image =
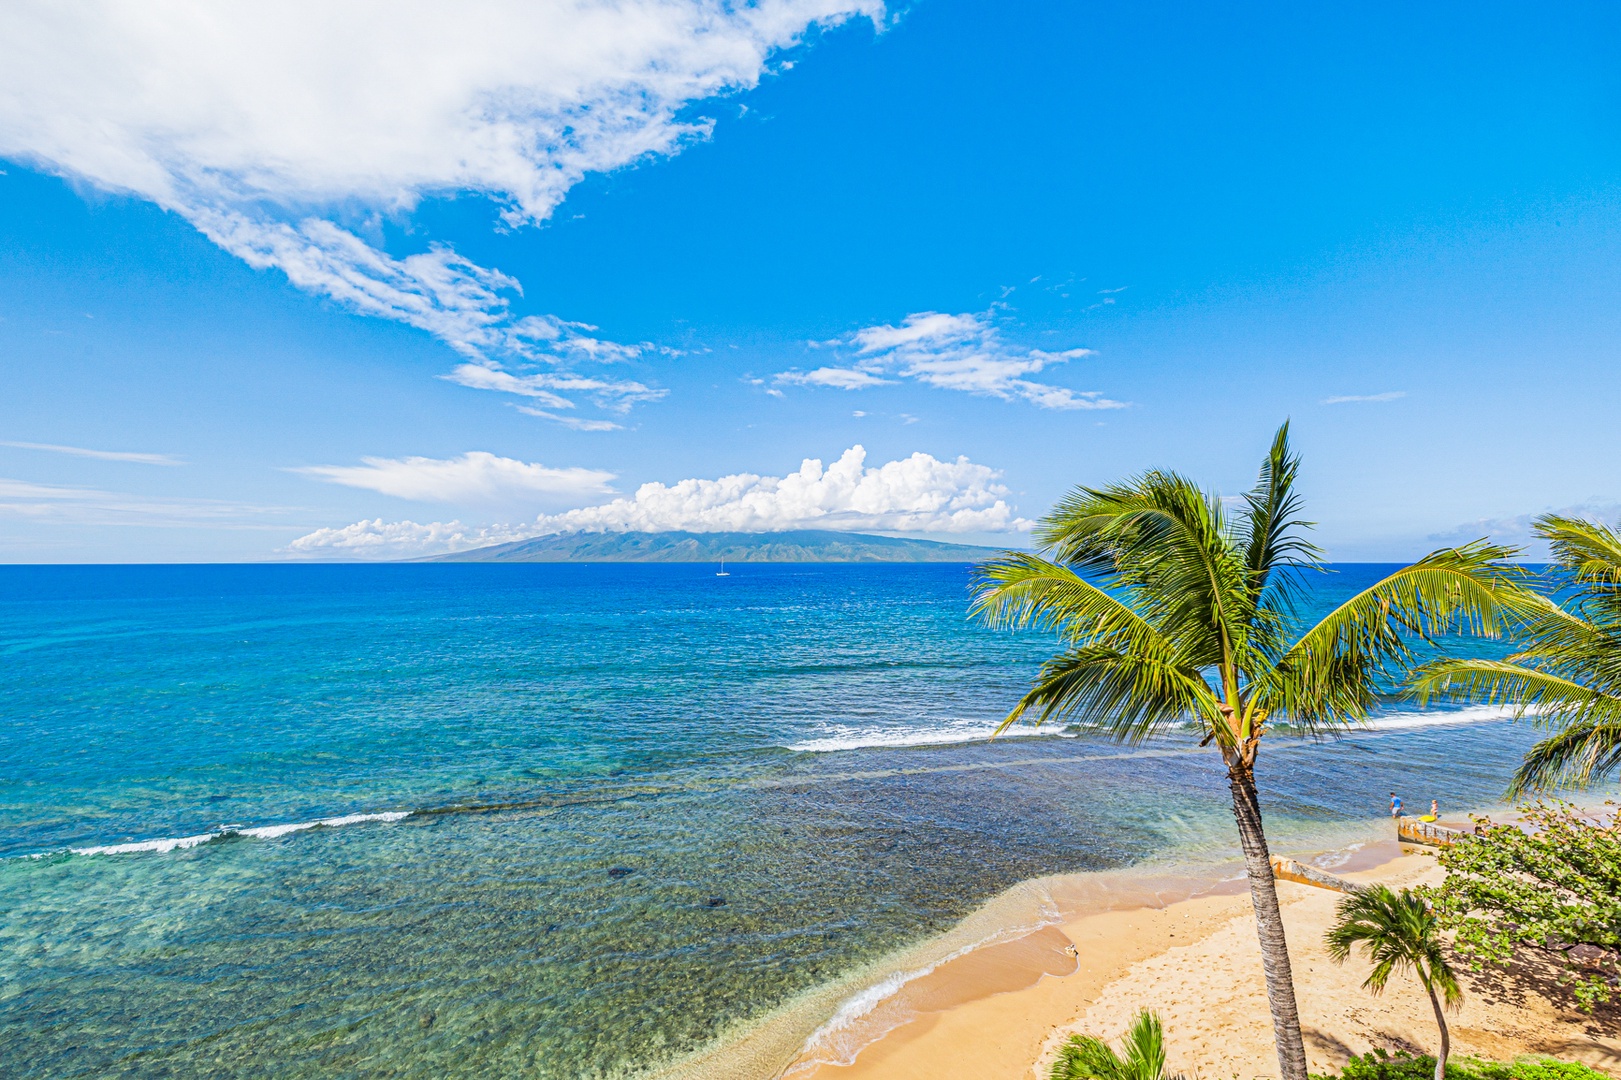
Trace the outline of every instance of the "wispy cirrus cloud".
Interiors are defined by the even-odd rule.
[[[470,191],[493,200],[508,228],[543,222],[578,181],[709,137],[714,122],[688,114],[689,104],[754,86],[811,27],[884,16],[877,0],[766,0],[742,5],[701,0],[580,0],[564,4],[493,0],[455,5],[405,0],[387,7],[313,2],[226,5],[180,0],[157,6],[94,1],[68,5],[23,1],[0,6],[0,156],[21,160],[104,190],[137,195],[183,216],[214,242],[255,268],[280,270],[294,285],[366,315],[395,320],[434,334],[475,365],[519,375],[644,354],[646,345],[610,342],[556,316],[521,316],[513,310],[518,281],[440,244],[396,256],[361,238],[383,217],[408,213],[425,198]],[[594,390],[619,405],[650,399]],[[536,415],[565,416],[557,404]]]
[[[643,484],[634,494],[601,504],[538,517],[531,524],[470,527],[459,522],[361,521],[344,527],[320,529],[292,542],[287,552],[303,556],[396,558],[458,550],[554,533],[645,531],[739,531],[770,532],[804,528],[856,531],[951,533],[1015,531],[1031,524],[1015,515],[997,471],[966,459],[942,460],[921,452],[876,466],[866,466],[866,449],[855,445],[828,466],[819,459],[805,459],[798,470],[781,477],[742,473],[714,478]]]
[[[609,492],[614,473],[577,467],[558,468],[502,457],[483,451],[471,451],[446,460],[423,457],[388,458],[366,457],[356,466],[319,465],[289,470],[315,479],[416,501],[461,503],[543,496],[571,496]]]
[[[179,466],[185,464],[182,460],[171,455],[137,452],[99,450],[65,445],[15,441],[0,441],[0,446],[92,459],[160,466]]]
[[[1081,391],[1029,378],[1053,366],[1094,354],[1088,349],[1076,348],[1055,352],[1013,346],[1004,340],[995,321],[993,312],[953,314],[926,312],[910,314],[899,324],[867,327],[829,344],[847,354],[849,362],[805,371],[785,371],[776,376],[777,383],[854,390],[908,380],[939,388],[1010,400],[1023,400],[1047,409],[1112,409],[1125,407],[1125,403],[1104,397],[1100,391]]]
[[[1323,399],[1320,403],[1324,405],[1331,405],[1361,403],[1379,403],[1397,400],[1406,397],[1406,391],[1388,391],[1379,393],[1364,395],[1347,395],[1333,396]]]
[[[0,518],[50,524],[105,525],[124,527],[189,527],[205,524],[212,528],[286,530],[288,515],[304,513],[299,508],[258,505],[227,500],[143,495],[89,488],[38,484],[20,480],[0,478]]]

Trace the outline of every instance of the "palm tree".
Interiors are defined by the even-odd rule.
[[[1300,460],[1289,450],[1287,422],[1277,431],[1257,484],[1230,512],[1225,501],[1176,473],[1154,471],[1102,489],[1077,488],[1044,517],[1035,534],[1046,555],[1009,552],[978,569],[974,611],[993,626],[1056,628],[1065,647],[1047,662],[999,731],[1035,709],[1037,722],[1063,717],[1131,742],[1191,726],[1222,754],[1251,890],[1283,1080],[1306,1080],[1307,1066],[1284,932],[1255,782],[1258,752],[1268,727],[1286,723],[1301,735],[1322,733],[1366,717],[1384,687],[1410,667],[1414,640],[1460,631],[1496,636],[1534,601],[1520,584],[1524,572],[1503,562],[1513,551],[1482,542],[1435,552],[1352,596],[1304,633],[1295,633],[1295,605],[1303,571],[1320,568],[1319,551],[1305,539],[1295,484]]]
[[[1144,1010],[1137,1015],[1123,1042],[1123,1057],[1095,1036],[1072,1035],[1062,1047],[1050,1075],[1050,1080],[1183,1080],[1180,1074],[1166,1075],[1164,1040],[1161,1022],[1155,1013]]]
[[[1441,943],[1438,919],[1422,897],[1405,888],[1398,893],[1381,884],[1347,897],[1338,907],[1338,922],[1327,935],[1329,956],[1337,963],[1344,963],[1354,945],[1361,944],[1375,967],[1363,985],[1374,994],[1382,993],[1392,972],[1409,969],[1416,974],[1429,997],[1441,1035],[1433,1080],[1444,1080],[1446,1062],[1449,1054],[1449,1035],[1442,1004],[1455,1009],[1462,1004],[1463,995],[1456,976],[1446,960]]]
[[[1523,648],[1503,661],[1441,660],[1422,667],[1413,683],[1422,701],[1434,696],[1471,698],[1514,707],[1518,718],[1531,714],[1556,733],[1534,745],[1513,778],[1510,795],[1559,786],[1583,787],[1616,771],[1621,764],[1621,533],[1605,525],[1551,514],[1536,520],[1535,533],[1550,542],[1556,585],[1566,586],[1572,595],[1563,607],[1550,599],[1526,629]]]

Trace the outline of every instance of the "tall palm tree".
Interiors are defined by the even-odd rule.
[[[1118,1054],[1102,1040],[1087,1035],[1072,1035],[1061,1048],[1050,1074],[1050,1080],[1184,1080],[1180,1074],[1166,1075],[1164,1037],[1161,1021],[1155,1013],[1145,1010],[1138,1014],[1123,1040],[1122,1053]]]
[[[1398,894],[1381,884],[1352,895],[1339,903],[1337,924],[1327,934],[1328,951],[1334,962],[1343,963],[1354,945],[1362,944],[1374,968],[1363,985],[1374,994],[1382,993],[1392,972],[1410,970],[1418,977],[1429,997],[1441,1035],[1433,1080],[1443,1080],[1451,1043],[1442,1005],[1456,1009],[1463,1001],[1463,993],[1442,949],[1438,919],[1421,897],[1405,887]]]
[[[1521,719],[1529,713],[1555,733],[1532,747],[1513,779],[1509,794],[1517,796],[1531,790],[1565,786],[1584,787],[1615,772],[1621,765],[1621,532],[1587,520],[1551,515],[1536,520],[1535,532],[1551,544],[1555,586],[1563,586],[1570,594],[1564,606],[1550,599],[1525,630],[1523,648],[1503,661],[1441,660],[1422,667],[1413,683],[1422,701],[1435,696],[1463,697],[1512,706]]]
[[[1321,733],[1366,717],[1384,686],[1406,674],[1415,640],[1458,631],[1496,636],[1532,601],[1519,582],[1524,573],[1502,561],[1513,552],[1481,542],[1435,552],[1352,596],[1311,628],[1297,633],[1296,607],[1303,571],[1320,568],[1318,549],[1305,540],[1295,484],[1300,460],[1289,450],[1287,422],[1278,430],[1255,487],[1229,511],[1228,503],[1175,473],[1154,471],[1102,489],[1077,488],[1044,517],[1035,534],[1045,555],[1008,552],[977,570],[975,612],[994,626],[1056,628],[1063,644],[1004,722],[1002,730],[1035,709],[1037,723],[1063,716],[1130,742],[1193,726],[1223,757],[1252,896],[1283,1080],[1306,1080],[1307,1066],[1286,944],[1254,776],[1264,733],[1282,723],[1303,734]]]

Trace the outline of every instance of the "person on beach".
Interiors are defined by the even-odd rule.
[[[1439,817],[1438,800],[1432,799],[1430,814],[1431,821],[1438,821]]]
[[[1391,818],[1398,818],[1403,817],[1403,806],[1402,801],[1396,793],[1392,791],[1391,796]]]

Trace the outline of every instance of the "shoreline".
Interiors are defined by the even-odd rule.
[[[1249,885],[1237,859],[1175,882],[1143,877],[1137,889],[1119,891],[1100,907],[1095,884],[1077,875],[1053,880],[1055,891],[1068,891],[1059,908],[1066,916],[1014,943],[945,962],[896,996],[895,1010],[907,1014],[835,1061],[811,1048],[780,1074],[784,1080],[864,1080],[868,1077],[925,1075],[943,1066],[964,1067],[957,1043],[976,1042],[974,1059],[1045,1061],[1058,1041],[1029,1022],[1028,1016],[1061,1014],[1066,999],[1089,1003],[1133,966],[1209,934],[1238,917],[1250,917]],[[1401,845],[1391,838],[1297,855],[1302,860],[1341,876],[1375,872],[1405,857]],[[972,1027],[972,1040],[960,1039],[957,1028]]]
[[[903,1040],[922,1019],[987,998],[1024,990],[1046,978],[1076,973],[1082,960],[1063,951],[1071,942],[1061,929],[1090,918],[1116,917],[1123,940],[1133,940],[1131,916],[1201,899],[1241,900],[1248,912],[1248,888],[1241,861],[1236,857],[1219,859],[1157,859],[1119,868],[1041,876],[1021,881],[987,900],[954,926],[885,955],[785,1003],[761,1017],[739,1023],[708,1046],[635,1074],[641,1080],[831,1080],[853,1070],[870,1048],[898,1036]],[[1287,852],[1335,873],[1396,857],[1395,840],[1383,851],[1383,820],[1326,823],[1321,829],[1289,833]]]
[[[1206,1075],[1263,1076],[1277,1072],[1248,890],[1240,860],[1165,862],[1028,879],[996,895],[952,928],[880,959],[738,1028],[702,1050],[644,1075],[651,1080],[930,1080],[943,1076],[1005,1080],[1041,1080],[1066,1032],[1080,1029],[1116,1040],[1127,1021],[1122,995],[1166,1013],[1172,1072]],[[1361,975],[1326,998],[1315,995],[1311,983],[1331,967],[1313,953],[1341,894],[1279,879],[1305,1018],[1310,997],[1336,1001],[1342,1014],[1320,1020],[1317,1044],[1307,1041],[1314,1072],[1341,1066],[1346,1057],[1378,1045],[1427,1049],[1435,1034],[1426,1004],[1410,1034],[1382,1031],[1382,1041],[1356,1045],[1357,1032],[1328,1032],[1348,1015],[1353,1026],[1402,996],[1394,990],[1378,1000],[1359,990]],[[1362,823],[1346,823],[1319,834],[1334,845],[1302,850],[1296,833],[1279,853],[1353,880],[1411,884],[1440,876],[1431,852],[1398,842],[1385,819],[1371,819],[1363,839],[1347,839]],[[1621,1077],[1621,1040],[1571,1034],[1584,1021],[1576,1014],[1555,1016],[1543,1008],[1532,1023],[1564,1031],[1563,1041],[1538,1043],[1532,1030],[1513,1037],[1454,1028],[1454,1053],[1512,1057],[1540,1044],[1541,1052],[1584,1061]],[[1186,1024],[1204,1058],[1177,1059],[1178,1030],[1171,1020],[1191,978],[1179,956],[1220,939],[1221,949],[1210,963],[1228,963],[1253,951],[1253,972],[1231,972],[1222,988],[1232,1009],[1226,1018],[1189,1016]],[[1503,818],[1510,808],[1499,806],[1444,819],[1461,826],[1477,813]],[[1512,1011],[1486,1025],[1497,1032],[1515,1030]],[[1359,967],[1334,968],[1342,984]],[[1171,991],[1171,1009],[1153,998]],[[1255,986],[1238,993],[1247,973]]]

